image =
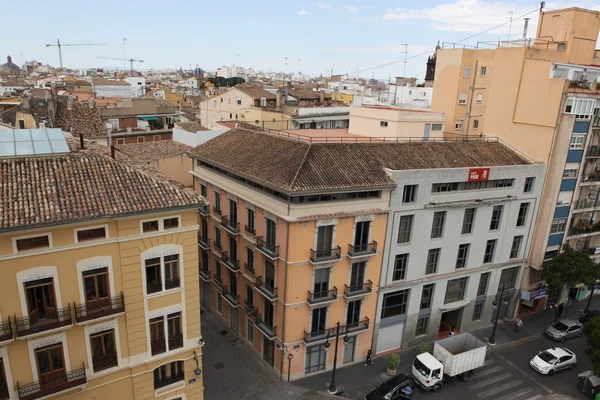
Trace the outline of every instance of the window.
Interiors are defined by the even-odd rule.
[[[409,257],[409,253],[399,254],[395,256],[395,261],[394,266],[393,277],[392,279],[393,281],[406,279],[406,273]]]
[[[215,225],[215,239],[214,244],[216,248],[221,249],[222,249],[221,232],[221,230],[217,227]]]
[[[353,263],[351,269],[350,284],[349,291],[359,291],[363,290],[365,278],[366,261],[359,262]]]
[[[386,121],[380,121],[380,127],[388,127],[388,122]]]
[[[421,299],[420,306],[420,310],[429,309],[431,308],[434,289],[435,288],[435,284],[428,284],[423,286]]]
[[[575,99],[571,98],[567,100],[565,108],[565,113],[570,114],[575,114],[577,119],[589,119],[593,113],[595,108],[596,100],[594,99]]]
[[[570,145],[570,149],[582,149],[584,145],[585,141],[585,135],[576,135],[574,134],[571,139]]]
[[[179,270],[179,254],[164,256],[165,285],[165,290],[180,287]]]
[[[433,249],[430,249],[428,252],[425,274],[433,274],[437,272],[437,267],[438,267],[441,250],[441,248],[437,248]]]
[[[506,288],[514,288],[516,285],[517,278],[519,271],[519,267],[515,267],[511,268],[507,268],[502,271],[498,288],[499,292],[504,285]]]
[[[481,296],[486,295],[488,285],[491,273],[490,272],[486,272],[481,274],[478,286],[477,296]]]
[[[254,210],[250,209],[247,208],[247,214],[246,231],[252,234],[255,234],[255,217]]]
[[[329,288],[330,268],[322,268],[315,270],[314,275],[313,295],[314,299],[326,298],[330,295],[328,294]]]
[[[242,104],[242,100],[241,97],[236,97],[236,103],[237,105],[241,105]]]
[[[56,307],[54,287],[53,282],[53,278],[46,278],[25,282],[24,284],[28,313],[29,318],[33,320],[44,318],[48,314],[49,316],[56,315]]]
[[[470,244],[466,243],[468,244],[460,244],[458,249],[458,253],[457,257],[456,266],[455,266],[457,269],[466,267],[470,248]]]
[[[577,176],[578,169],[576,168],[572,169],[565,169],[563,173],[563,178],[576,178]]]
[[[223,312],[223,301],[222,294],[220,293],[216,293],[216,297],[217,309],[218,313],[222,314]],[[218,270],[219,272],[219,277],[220,275],[220,265],[218,262],[217,264],[219,268]]]
[[[440,193],[456,191],[475,190],[487,189],[494,188],[509,188],[513,186],[514,179],[500,179],[496,180],[481,181],[471,182],[462,182],[440,183],[436,183],[432,184],[432,193]]]
[[[405,215],[400,217],[399,230],[398,239],[398,243],[409,243],[411,239],[411,234],[414,215]]]
[[[566,227],[567,218],[557,218],[552,221],[552,223],[550,233],[551,234],[564,232]]]
[[[483,262],[484,264],[493,262],[494,255],[495,249],[497,243],[497,239],[487,240],[485,251]]]
[[[311,329],[311,333],[323,333],[326,329],[326,318],[328,307],[318,308],[313,310],[312,312]]]
[[[268,218],[265,219],[266,223],[266,227],[265,242],[274,249],[276,245],[277,231],[277,226],[276,221],[274,221]]]
[[[493,207],[493,210],[490,225],[490,230],[497,230],[500,228],[500,224],[502,216],[503,207],[502,205],[498,205]]]
[[[167,315],[167,323],[168,345],[169,351],[182,347],[183,347],[183,338],[181,320],[181,312],[177,312]]]
[[[77,230],[76,234],[77,236],[77,241],[80,242],[89,240],[102,239],[106,238],[106,228],[104,227],[97,228]]]
[[[179,271],[179,254],[147,259],[145,260],[146,284],[147,294],[150,294],[178,287],[180,286]],[[164,290],[163,287],[163,270],[164,272]]]
[[[153,141],[159,141],[161,140],[161,136],[159,135],[154,135],[153,137]]]
[[[469,66],[464,66],[463,68],[463,72],[462,77],[464,78],[468,78],[470,77],[471,67]]]
[[[526,203],[521,203],[517,219],[516,226],[519,227],[525,226],[526,221],[529,207],[530,203],[528,202]]]
[[[161,270],[160,266],[161,262],[160,258],[154,258],[150,259],[146,259],[145,262],[146,274],[146,278],[147,294],[150,294],[158,292],[162,290],[162,283]]]
[[[202,184],[200,184],[200,192],[201,196],[205,197],[206,199],[207,195],[207,189],[206,185]]]
[[[137,143],[144,143],[145,141],[145,137],[141,136],[139,137],[137,137]]]
[[[121,144],[125,144],[125,139],[123,138],[118,138],[116,139],[116,143],[117,145]]]
[[[466,208],[464,214],[462,228],[461,233],[464,234],[471,234],[473,230],[474,223],[476,212],[476,208]]]
[[[147,221],[142,223],[142,229],[143,233],[158,231],[159,229],[159,221],[157,220],[153,220],[155,221]]]
[[[41,236],[21,239],[17,239],[16,242],[17,251],[23,251],[35,249],[40,248],[45,248],[50,246],[49,241],[49,235]]]
[[[247,340],[252,343],[254,343],[254,325],[249,318],[247,321],[246,336]]]
[[[22,119],[20,119],[18,120],[19,124],[19,129],[25,129],[25,121]]]
[[[457,279],[451,280],[448,281],[444,304],[450,303],[463,300],[467,285],[468,277],[465,277]]]
[[[484,306],[485,303],[483,302],[479,302],[475,304],[472,319],[474,321],[479,320],[481,319]]]
[[[166,345],[164,327],[164,316],[154,318],[149,321],[150,334],[151,354],[153,355],[160,354],[166,352]]]
[[[325,226],[319,226],[317,230],[317,242],[316,257],[328,257],[332,256],[333,240],[333,231],[334,225],[329,225]]]
[[[446,211],[439,211],[434,213],[433,220],[432,228],[430,237],[433,239],[436,238],[441,238],[443,234],[445,219],[446,215]]]
[[[514,259],[519,257],[520,249],[523,240],[523,236],[519,235],[514,237],[513,240],[510,253],[510,259]]]
[[[172,384],[180,381],[184,381],[184,361],[174,361],[156,368],[153,372],[154,382],[154,386],[155,390]]]
[[[325,369],[325,362],[326,354],[324,345],[315,345],[307,348],[306,353],[305,373],[309,373]]]
[[[483,95],[484,94],[481,93],[477,94],[476,101],[477,103],[481,104],[483,100]]]
[[[559,51],[564,51],[566,48],[566,43],[562,42],[560,42],[559,44],[558,42],[557,49]]]
[[[443,124],[432,124],[431,126],[431,130],[434,131],[441,131],[443,128]]]
[[[473,127],[474,129],[478,129],[479,127],[479,120],[474,119],[473,122]]]
[[[461,105],[466,105],[467,99],[467,94],[465,93],[459,93],[459,97],[458,104]]]
[[[535,179],[535,177],[527,177],[525,181],[523,193],[531,193],[533,190],[534,183]]]
[[[58,377],[66,377],[67,372],[65,368],[63,345],[62,343],[59,343],[35,349],[35,356],[37,363],[39,382],[46,382],[50,383]]]
[[[170,229],[174,229],[179,227],[179,218],[177,217],[173,217],[175,218],[170,218],[164,219],[163,224],[165,230]]]
[[[0,396],[4,399],[8,399],[10,398],[8,390],[4,364],[3,358],[0,358]]]
[[[464,129],[463,128],[464,120],[462,119],[457,119],[455,125],[455,129],[460,130]]]
[[[353,245],[354,243],[354,251],[361,252],[368,251],[369,247],[368,245],[369,241],[371,221],[362,221],[356,223],[355,228],[355,235]]]
[[[417,324],[415,334],[417,336],[426,334],[428,325],[429,315],[425,316],[421,316],[417,321]]]
[[[246,248],[246,269],[253,273],[254,273],[255,269],[254,264],[254,251],[250,248]]]
[[[215,199],[215,203],[213,207],[214,212],[220,215],[221,213],[221,197],[220,193],[216,192],[214,194]]]
[[[410,289],[406,289],[397,292],[389,293],[384,294],[383,298],[383,302],[381,314],[381,318],[387,318],[406,314],[409,295]]]
[[[417,191],[418,185],[405,185],[403,189],[403,197],[402,202],[405,203],[413,203],[416,201]]]
[[[118,365],[115,342],[114,329],[109,330],[94,334],[90,336],[90,340],[92,357],[92,361],[94,372],[96,372],[110,368]]]
[[[353,327],[357,326],[360,321],[360,317],[361,311],[362,300],[356,300],[348,303],[347,311],[346,326],[349,327]]]
[[[110,296],[108,280],[108,268],[104,267],[85,271],[82,274],[85,293],[85,297],[86,305],[91,309],[100,308],[107,305],[107,301]]]
[[[486,76],[487,68],[488,67],[482,66],[480,69],[480,74],[482,77]]]

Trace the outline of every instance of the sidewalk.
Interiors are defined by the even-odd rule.
[[[374,359],[374,365],[365,366],[361,363],[342,368],[338,365],[336,376],[336,385],[338,390],[347,392],[351,398],[359,398],[365,395],[379,383],[389,378],[386,374],[387,357],[379,357]],[[520,343],[525,342],[541,335],[552,322],[554,316],[554,312],[542,312],[522,317],[523,325],[519,333],[514,332],[514,326],[512,321],[504,320],[499,320],[497,325],[495,346],[488,346],[488,350],[492,352],[500,348],[508,346],[516,342]],[[293,384],[314,390],[325,391],[328,387],[332,373],[329,371],[295,381]],[[420,353],[420,347],[407,348],[399,351],[400,360],[399,373],[409,374],[412,362],[416,355]],[[576,302],[570,306],[568,317],[575,320],[581,315],[587,304],[587,300]],[[470,332],[486,343],[492,332],[493,326],[491,325],[485,328]],[[600,296],[596,295],[592,300],[592,309],[600,309]]]

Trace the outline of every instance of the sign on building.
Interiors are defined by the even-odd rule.
[[[490,170],[490,168],[470,168],[469,171],[468,181],[470,182],[481,181],[485,181],[489,180]]]

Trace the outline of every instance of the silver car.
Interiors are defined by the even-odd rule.
[[[553,340],[563,342],[567,339],[574,337],[581,337],[583,325],[577,321],[569,320],[561,320],[546,329],[545,334],[547,337]]]

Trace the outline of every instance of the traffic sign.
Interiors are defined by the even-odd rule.
[[[290,360],[294,358],[294,357],[293,353],[288,353],[287,359],[288,358]]]

